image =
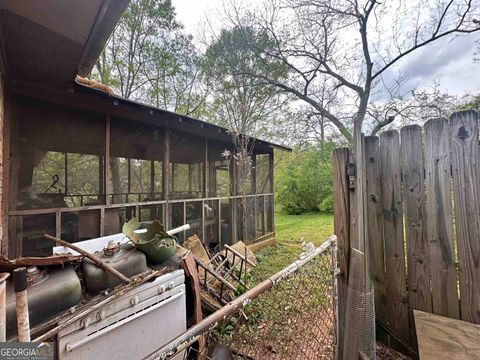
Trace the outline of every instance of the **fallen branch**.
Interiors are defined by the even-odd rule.
[[[99,267],[109,272],[113,275],[126,283],[130,283],[131,280],[117,270],[111,266],[103,262],[98,258],[94,255],[82,249],[75,245],[60,239],[44,233],[44,238],[55,242],[71,249],[77,252],[86,257],[95,263]]]
[[[63,265],[67,263],[76,262],[82,260],[84,256],[82,255],[60,254],[56,254],[51,256],[45,257],[21,257],[14,259],[9,259],[5,257],[0,255],[0,272],[10,272],[19,267],[40,266],[44,266]]]

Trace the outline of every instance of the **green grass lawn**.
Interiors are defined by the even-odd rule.
[[[329,214],[310,213],[299,215],[289,215],[280,212],[275,214],[276,236],[276,244],[256,252],[258,263],[257,267],[252,272],[255,283],[264,279],[280,270],[298,258],[302,251],[301,246],[301,238],[303,237],[305,242],[311,242],[316,246],[321,245],[329,236],[333,234],[333,215]]]

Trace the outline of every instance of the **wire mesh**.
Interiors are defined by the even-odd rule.
[[[355,290],[350,287],[343,281],[338,280],[338,294],[339,298],[338,311],[339,314],[344,314],[344,319],[339,319],[339,323],[343,323],[341,336],[343,340],[341,346],[342,359],[367,359],[374,360],[376,356],[376,345],[375,323],[374,290],[368,292]]]
[[[264,359],[269,360],[292,359],[333,359],[335,343],[335,322],[333,298],[333,280],[331,248],[316,256],[294,272],[288,272],[286,276],[274,282],[274,286],[253,300],[243,304],[240,311],[226,318],[203,334],[203,344],[200,349],[198,343],[188,348],[180,357],[186,359]]]

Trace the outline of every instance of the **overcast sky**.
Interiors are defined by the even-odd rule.
[[[408,80],[404,88],[425,87],[431,87],[434,81],[438,81],[442,89],[452,94],[461,95],[468,93],[480,93],[480,63],[474,63],[473,58],[475,47],[475,41],[480,41],[480,33],[461,37],[454,40],[446,39],[439,41],[412,54],[395,69],[401,72]],[[187,32],[197,37],[200,26],[208,15],[211,20],[217,18],[222,9],[223,0],[172,0],[177,12],[178,20],[183,23]],[[253,2],[252,0],[243,0],[244,3]],[[397,76],[392,73],[386,75]]]

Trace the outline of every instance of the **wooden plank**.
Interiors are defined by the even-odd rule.
[[[459,306],[457,288],[457,279],[455,265],[452,205],[452,192],[450,170],[449,127],[447,120],[439,118],[428,120],[424,126],[424,149],[426,189],[426,211],[427,215],[426,232],[429,250],[429,261],[431,277],[432,307],[433,313],[454,318],[459,318]]]
[[[204,157],[202,173],[203,183],[203,197],[206,197],[205,198],[209,196],[209,181],[208,174],[209,174],[208,170],[209,166],[208,155],[208,139],[209,138],[205,137],[204,142],[205,142],[204,149]]]
[[[269,168],[270,188],[270,193],[275,193],[274,182],[274,155],[273,148],[269,154]],[[271,211],[272,231],[275,232],[275,215],[274,206],[275,198],[276,197],[272,196],[271,203]]]
[[[105,146],[104,169],[104,181],[105,203],[108,206],[111,202],[109,195],[111,191],[110,186],[110,173],[109,169],[110,165],[110,140],[111,122],[110,115],[106,115],[105,124]]]
[[[387,320],[389,325],[404,341],[409,342],[409,335],[408,302],[406,288],[406,279],[403,230],[403,217],[401,193],[400,150],[399,135],[397,131],[386,131],[381,134],[380,139],[381,198],[384,228],[384,241],[385,263],[386,274],[385,278],[386,282],[385,291],[387,298]]]
[[[333,192],[334,222],[334,232],[337,237],[338,257],[338,264],[344,280],[348,279],[348,266],[349,260],[350,238],[349,191],[347,172],[347,165],[348,163],[350,150],[347,148],[338,148],[333,151],[332,163],[333,181]]]
[[[169,128],[166,127],[164,135],[164,151],[162,165],[162,176],[163,194],[163,198],[166,202],[165,207],[165,225],[168,229],[171,224],[171,211],[170,206],[168,202],[169,201],[170,187],[170,133]]]
[[[401,148],[402,168],[403,182],[402,180],[405,208],[405,229],[406,235],[408,292],[410,324],[414,325],[412,309],[432,312],[432,302],[431,298],[428,250],[428,245],[426,233],[426,209],[423,156],[422,135],[421,127],[417,125],[412,125],[401,128]],[[416,344],[415,331],[411,330],[411,343]]]
[[[350,193],[347,172],[347,166],[349,162],[350,152],[349,148],[338,148],[333,151],[332,163],[333,183],[334,228],[334,232],[337,237],[337,259],[340,272],[339,280],[346,284],[348,283],[350,248],[350,208],[349,197]],[[344,296],[339,296],[337,305],[339,310],[338,317],[338,333],[343,334],[345,331],[345,320],[346,300]],[[344,337],[339,337],[338,342],[338,358],[343,359],[344,343]]]
[[[376,316],[386,322],[385,272],[383,234],[383,219],[381,201],[380,170],[379,147],[379,138],[375,136],[367,136],[365,140],[366,168],[366,189],[367,193],[366,206],[366,223],[368,238],[368,245],[370,257],[369,270],[374,287]]]
[[[473,111],[463,111],[452,115],[450,126],[451,160],[452,166],[456,235],[458,250],[461,309],[461,319],[480,324],[480,203],[480,173],[478,135],[478,114]]]
[[[0,253],[1,254],[8,257],[9,248],[8,244],[9,240],[9,224],[10,222],[8,218],[9,202],[10,192],[13,191],[10,181],[15,180],[10,178],[11,174],[10,161],[10,153],[11,149],[10,144],[10,130],[11,126],[10,122],[11,116],[9,116],[9,106],[10,98],[8,93],[4,86],[3,77],[2,78],[2,90],[1,88],[3,99],[3,113],[1,134],[2,138],[2,145],[0,148],[2,152],[2,170],[1,179],[2,183],[1,200],[1,205],[0,209],[2,214],[1,222],[2,230]]]
[[[480,359],[480,326],[458,320],[432,314],[419,311],[414,311],[415,323],[417,331],[419,354],[420,360],[456,359],[460,360]]]

